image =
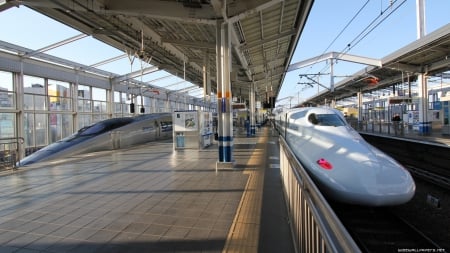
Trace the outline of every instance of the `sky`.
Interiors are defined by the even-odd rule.
[[[346,52],[350,54],[380,59],[413,42],[417,39],[416,19],[416,0],[347,0],[343,1],[321,0],[315,0],[309,16],[294,53],[291,64],[306,60],[330,52]],[[39,49],[81,33],[22,6],[18,8],[12,8],[6,11],[0,12],[0,23],[10,25],[1,25],[0,40],[33,49]],[[317,80],[325,86],[329,86],[330,77],[326,62],[295,70],[287,73],[278,96],[278,100],[292,96],[292,101],[284,99],[283,103],[297,103],[315,95],[323,89],[315,85],[311,88],[305,85],[307,81],[305,77],[300,78],[300,75],[323,73]],[[124,54],[119,50],[111,47],[90,37],[87,37],[55,49],[51,50],[46,53],[87,65],[93,64]],[[430,33],[450,22],[450,0],[425,0],[426,34]],[[122,75],[132,71],[140,70],[141,66],[137,60],[130,64],[132,59],[126,57],[121,60],[98,68]],[[351,75],[364,68],[364,65],[339,61],[334,68],[335,84],[347,76]],[[148,81],[156,77],[149,75],[142,77],[142,81]],[[192,84],[185,83],[173,88],[180,89]],[[161,71],[156,75],[163,76],[168,74]]]
[[[290,64],[297,63],[328,52],[345,52],[349,54],[380,59],[417,40],[416,5],[416,0],[374,0],[370,1],[362,0],[348,0],[342,1],[316,0],[312,8]],[[292,101],[285,99],[279,103],[297,103],[318,94],[318,84],[311,88],[306,85],[307,81],[305,77],[300,78],[300,75],[323,73],[329,73],[329,68],[325,68],[327,62],[292,71],[287,73],[277,100],[293,96]],[[425,31],[427,35],[450,22],[450,0],[425,0]],[[338,61],[334,66],[334,75],[344,77],[335,77],[335,84],[345,77],[353,74],[363,69],[366,65]],[[329,87],[330,75],[323,75],[318,79],[321,84]],[[380,25],[368,26],[373,22]],[[319,87],[319,92],[325,88]],[[350,43],[350,50],[346,50]]]

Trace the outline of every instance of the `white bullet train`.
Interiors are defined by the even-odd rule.
[[[16,164],[18,166],[25,166],[37,162],[63,158],[86,153],[123,148],[156,140],[168,139],[173,137],[172,128],[172,115],[169,113],[155,113],[151,114],[146,114],[134,117],[115,118],[104,120],[83,128],[74,134],[47,146],[26,157]]]
[[[392,158],[368,143],[347,123],[342,113],[337,109],[311,107],[294,109],[275,114],[275,124],[278,130],[321,191],[326,197],[338,202],[368,206],[386,206],[399,205],[407,202],[415,195],[415,183],[409,172],[401,165]]]

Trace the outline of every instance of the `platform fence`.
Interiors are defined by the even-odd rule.
[[[361,252],[359,248],[318,189],[286,143],[284,139],[280,137],[280,167],[286,201],[291,227],[293,239],[297,252],[334,252]]]
[[[418,136],[450,136],[450,131],[446,128],[439,128],[435,129],[430,126],[426,132],[420,132],[417,125],[410,124],[403,122],[393,122],[385,121],[374,120],[370,121],[348,121],[349,124],[356,130],[360,132],[379,134],[384,135],[401,137]]]

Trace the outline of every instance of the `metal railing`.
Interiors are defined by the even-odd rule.
[[[361,252],[359,248],[340,221],[316,186],[290,149],[284,139],[280,137],[280,167],[289,216],[291,223],[292,234],[297,253],[298,252]]]
[[[11,137],[9,138],[0,138],[0,170],[8,169],[12,169],[16,168],[16,164],[19,160],[19,152],[18,152],[20,144],[23,144],[24,140],[23,138],[19,137]]]
[[[360,132],[372,133],[393,136],[405,137],[406,136],[431,136],[436,135],[441,136],[446,133],[445,129],[437,128],[439,129],[434,129],[431,127],[431,123],[429,123],[426,133],[420,133],[417,125],[415,125],[403,122],[394,122],[375,120],[369,121],[360,121],[362,122],[352,121],[348,123],[356,130]]]

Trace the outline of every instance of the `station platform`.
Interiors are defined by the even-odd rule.
[[[67,159],[24,167],[0,176],[0,252],[207,252],[294,252],[279,172],[279,153],[278,136],[270,127],[263,127],[252,137],[237,133],[234,139],[234,165],[232,169],[216,169],[218,153],[217,144],[202,150],[173,150],[173,142],[154,142],[127,149],[99,152]]]

